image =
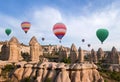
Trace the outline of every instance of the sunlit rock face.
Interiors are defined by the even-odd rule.
[[[79,46],[78,53],[78,62],[83,63],[84,61],[84,55],[83,51]]]
[[[22,60],[20,49],[20,44],[16,37],[12,37],[9,42],[5,42],[2,47],[1,50],[2,53],[1,60],[7,60],[12,62],[16,62],[20,60]]]
[[[19,61],[21,57],[20,46],[20,44],[16,37],[12,37],[9,42],[9,46],[10,50],[9,49],[10,52],[9,57],[9,61]]]
[[[111,51],[108,55],[106,59],[107,61],[107,63],[116,64],[120,64],[120,54],[114,46]]]
[[[76,47],[73,43],[70,50],[70,55],[71,63],[73,63],[77,62],[78,58],[78,52]]]
[[[67,48],[66,50],[65,48],[61,46],[59,50],[59,61],[62,61],[63,59],[67,59],[69,56],[67,52]]]
[[[30,47],[30,48],[31,61],[39,61],[39,58],[42,54],[43,56],[43,53],[41,45],[40,45],[35,37],[36,36],[33,36],[30,41],[29,43]]]
[[[96,63],[97,63],[97,57],[96,52],[93,48],[91,51],[90,57],[90,61]]]
[[[101,49],[103,48],[99,48],[97,52],[97,57],[98,61],[103,59],[104,58],[104,54],[105,54],[103,50]]]
[[[88,64],[83,63],[85,64],[79,63],[70,64],[60,63],[50,62],[38,63],[34,63],[30,62],[32,63],[23,63],[21,64],[19,63],[15,65],[21,65],[21,67],[16,69],[13,73],[11,78],[12,80],[12,82],[17,82],[22,81],[26,78],[30,77],[30,81],[35,82],[49,82],[47,81],[54,82],[104,82],[103,78],[101,77],[99,73],[96,69],[97,69],[97,66],[96,65],[92,63],[93,64],[86,63]]]

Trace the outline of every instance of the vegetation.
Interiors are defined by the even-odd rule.
[[[11,64],[7,65],[3,68],[2,69],[1,76],[4,76],[2,77],[7,78],[9,73],[13,70],[15,66],[13,65],[9,65]]]
[[[100,75],[104,78],[104,82],[120,82],[120,72],[116,72],[114,71],[112,72],[106,69],[110,66],[108,65],[102,65],[101,61],[100,63],[97,64],[100,69],[99,68]]]
[[[113,72],[105,70],[101,70],[103,71],[100,71],[101,76],[105,79],[105,82],[110,82],[111,81],[112,82],[120,82],[120,73],[118,72]],[[109,80],[110,80],[110,81],[109,81]]]
[[[85,61],[89,61],[89,55],[85,55],[84,58]]]
[[[45,82],[52,82],[50,78],[47,78]]]
[[[50,59],[54,58],[58,58],[58,55],[52,55],[49,53],[45,54],[44,53],[44,57]]]
[[[12,82],[9,77],[11,77],[11,70],[12,72],[15,68],[14,62],[12,66],[11,64],[6,65],[3,69],[2,67],[1,76],[5,81],[6,82]]]
[[[22,80],[20,81],[23,82],[30,82],[31,78],[30,80],[30,77],[27,77]]]
[[[70,57],[68,58],[64,58],[62,61],[62,62],[70,64],[71,62]]]
[[[30,57],[31,57],[29,53],[26,52],[26,53],[21,52],[21,56],[23,57],[23,61],[25,61],[29,62],[30,61]]]

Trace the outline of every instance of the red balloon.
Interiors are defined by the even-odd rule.
[[[53,32],[55,35],[60,41],[61,43],[61,40],[66,33],[67,29],[65,25],[62,23],[56,23],[53,27]]]
[[[23,22],[22,21],[21,26],[25,33],[27,33],[31,26],[30,22]]]

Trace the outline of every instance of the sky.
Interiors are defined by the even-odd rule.
[[[40,44],[43,45],[50,45],[48,44],[57,45],[62,45],[67,47],[71,47],[72,43],[74,43],[78,49],[80,47],[83,49],[91,50],[92,48],[96,50],[100,47],[104,50],[111,50],[114,45],[119,51],[120,49],[120,5],[120,0],[0,0],[0,41],[3,41],[10,40],[10,38],[14,36],[18,39],[20,43],[25,43],[23,44],[29,45],[29,42],[32,37],[35,36]],[[67,28],[67,31],[65,35],[62,39],[62,41],[60,44],[58,39],[54,34],[52,29],[53,29],[54,24],[58,23],[61,22],[65,24]],[[97,37],[96,34],[97,29],[101,29],[99,28],[104,28],[108,30],[109,31],[109,35],[102,45],[101,43]],[[21,27],[21,23],[24,21],[28,21],[32,24],[31,25],[30,29],[27,34],[25,34]],[[10,35],[8,37],[5,33],[5,29],[9,27],[12,31]],[[45,39],[43,42],[41,39],[43,36]],[[80,41],[85,38],[85,42]],[[86,46],[91,43],[91,47]]]

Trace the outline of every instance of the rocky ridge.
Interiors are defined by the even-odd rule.
[[[61,63],[50,62],[46,62],[39,64],[41,63],[22,63],[18,62],[20,63],[16,63],[16,66],[20,67],[16,69],[13,73],[11,78],[12,80],[12,82],[20,82],[18,81],[24,82],[24,79],[29,77],[30,81],[31,82],[47,82],[49,80],[51,82],[104,82],[103,78],[101,77],[99,73],[96,69],[97,69],[97,66],[95,64],[91,63],[92,64],[88,63],[84,64],[80,63],[69,64]]]

